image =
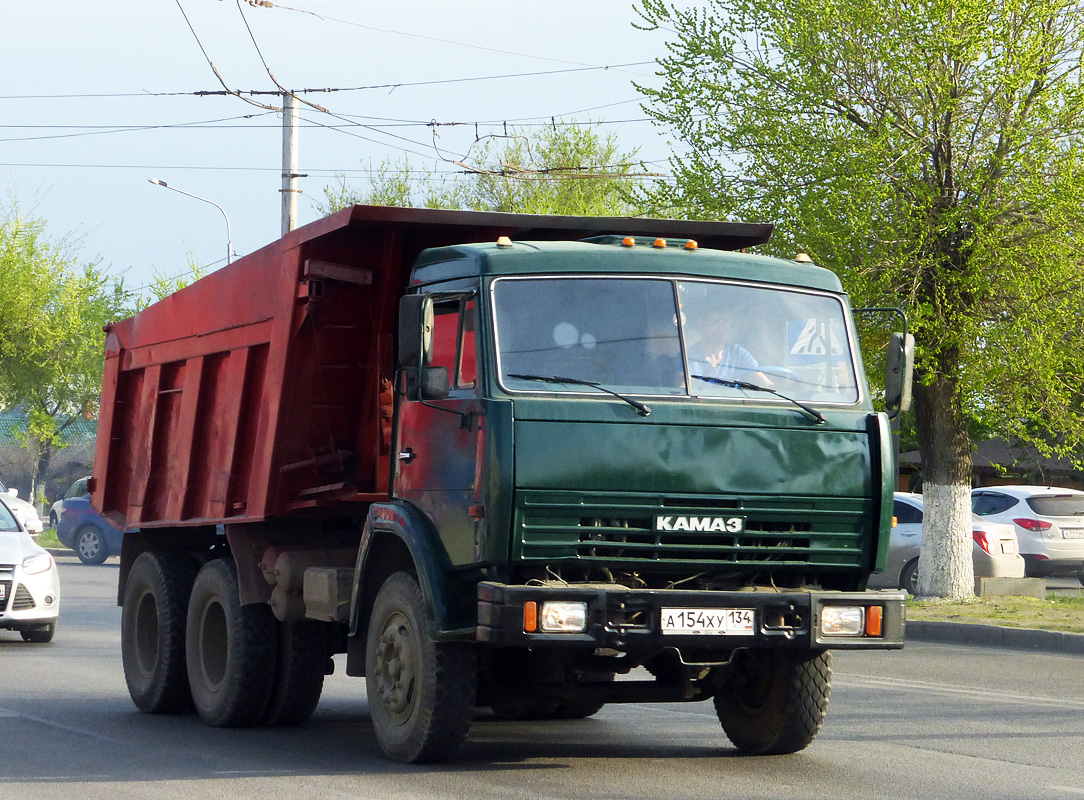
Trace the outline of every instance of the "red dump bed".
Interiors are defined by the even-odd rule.
[[[396,312],[414,260],[424,248],[461,243],[494,241],[501,234],[522,240],[578,239],[605,233],[699,238],[701,245],[731,250],[765,241],[771,226],[647,220],[580,218],[355,206],[299,229],[107,329],[105,365],[92,488],[93,504],[122,527],[193,525],[248,521],[301,514],[338,513],[387,495]]]

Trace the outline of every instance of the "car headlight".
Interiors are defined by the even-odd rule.
[[[53,567],[53,560],[50,554],[46,553],[40,553],[25,558],[22,563],[22,568],[24,573],[30,575],[42,573],[47,571]]]

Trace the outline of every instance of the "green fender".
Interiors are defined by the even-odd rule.
[[[416,572],[425,601],[429,635],[435,641],[474,640],[476,633],[477,593],[476,586],[482,575],[474,571],[454,570],[436,529],[429,518],[412,504],[401,500],[371,504],[365,523],[355,574],[350,622],[350,636],[364,638],[368,617],[362,618],[361,609],[366,608],[389,573],[412,568]],[[378,563],[376,541],[389,534],[398,538],[409,554],[413,564],[409,565],[400,560],[392,567]]]

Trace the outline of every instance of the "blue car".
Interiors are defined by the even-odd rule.
[[[57,537],[62,544],[74,550],[82,563],[94,565],[101,564],[111,555],[120,555],[123,532],[101,515],[91,506],[89,493],[87,489],[88,476],[77,480],[66,493],[57,512]]]

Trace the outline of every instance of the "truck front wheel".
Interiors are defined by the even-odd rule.
[[[193,702],[202,721],[216,727],[236,727],[257,725],[263,720],[274,685],[277,663],[277,639],[276,620],[266,604],[241,605],[236,567],[230,558],[210,561],[201,568],[193,585],[188,611],[186,638],[187,671]]]
[[[181,552],[144,552],[134,561],[126,582],[122,604],[122,664],[129,693],[137,708],[146,713],[177,713],[191,707],[185,655],[185,632],[189,597],[197,570],[197,564]]]
[[[471,645],[463,643],[436,643],[429,638],[424,599],[414,573],[399,572],[390,576],[381,587],[373,606],[368,629],[366,656],[366,681],[369,710],[378,742],[384,753],[393,760],[414,763],[442,761],[454,755],[464,743],[470,727],[476,696],[476,659]]]
[[[751,754],[786,754],[800,751],[810,744],[817,733],[825,716],[830,696],[831,658],[829,651],[796,650],[758,650],[741,650],[735,656],[735,673],[716,693],[714,702],[718,717],[726,735],[738,749]]]

